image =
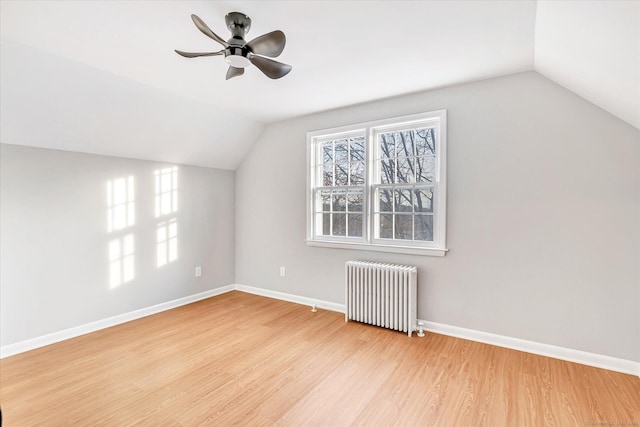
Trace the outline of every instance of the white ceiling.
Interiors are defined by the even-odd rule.
[[[234,169],[267,123],[319,111],[432,88],[536,69],[581,95],[640,128],[638,60],[638,19],[621,25],[617,20],[640,13],[637,2],[597,4],[600,9],[621,9],[594,29],[590,20],[601,12],[577,13],[567,8],[535,1],[281,1],[4,1],[0,2],[1,142]],[[229,37],[223,17],[229,11],[241,11],[253,18],[249,39],[279,28],[287,35],[287,45],[279,60],[293,65],[293,72],[280,80],[270,80],[252,66],[240,77],[225,82],[226,65],[221,57],[181,58],[172,50],[215,51],[221,47],[198,31],[189,18],[194,12],[224,39]],[[614,41],[616,53],[605,56],[607,61],[592,61],[587,72],[582,61],[612,47],[592,42],[588,49],[581,48],[586,36],[599,41],[602,33],[607,41]],[[572,2],[579,11],[594,2]]]

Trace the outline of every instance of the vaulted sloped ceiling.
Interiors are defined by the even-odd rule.
[[[266,124],[304,114],[437,87],[535,69],[640,129],[639,95],[640,3],[604,1],[548,2],[530,0],[508,1],[350,1],[27,1],[0,1],[0,142],[231,169],[235,169]],[[172,50],[213,51],[220,47],[200,33],[190,20],[190,13],[198,14],[217,34],[229,38],[223,16],[230,11],[242,11],[253,18],[249,39],[279,28],[287,34],[287,45],[279,60],[293,65],[293,72],[279,80],[270,80],[252,67],[243,76],[225,82],[226,65],[221,57],[184,59]]]
[[[640,129],[640,1],[596,1],[538,1],[535,34],[535,70],[636,127]]]

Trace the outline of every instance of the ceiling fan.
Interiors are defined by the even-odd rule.
[[[226,24],[233,37],[226,41],[216,34],[195,14],[191,15],[193,22],[202,33],[222,45],[225,49],[215,52],[187,52],[176,50],[174,51],[180,55],[187,58],[224,55],[226,63],[230,65],[226,75],[226,80],[244,74],[244,68],[251,63],[259,69],[268,77],[272,79],[277,79],[286,75],[291,71],[292,67],[269,58],[279,56],[285,47],[286,39],[282,31],[276,30],[258,37],[247,43],[244,38],[251,26],[251,19],[245,14],[238,12],[230,12],[225,17]]]

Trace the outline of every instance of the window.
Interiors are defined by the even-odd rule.
[[[309,245],[373,250],[443,256],[445,252],[446,186],[446,110],[433,112],[308,133],[308,220],[307,241]]]

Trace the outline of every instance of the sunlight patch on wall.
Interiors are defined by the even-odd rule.
[[[178,206],[178,197],[177,193],[178,187],[178,167],[170,167],[154,171],[155,177],[155,218],[177,212]]]
[[[107,183],[108,224],[108,233],[116,230],[120,230],[135,224],[135,216],[134,205],[135,201],[134,186],[134,176],[128,176],[130,177],[111,180]]]
[[[129,234],[123,237],[114,239],[109,242],[110,277],[110,286],[112,289],[117,287],[124,283],[131,281],[135,277],[134,264],[134,238],[133,234]]]
[[[159,223],[157,230],[157,266],[160,267],[168,263],[176,260],[178,256],[177,237],[177,221],[175,218]]]
[[[156,266],[161,267],[178,259],[178,227],[176,215],[178,208],[178,167],[174,166],[154,171],[155,183],[155,217],[161,220],[157,224],[156,235],[157,253]]]
[[[132,175],[125,178],[114,179],[107,182],[107,230],[113,237],[108,244],[109,270],[109,280],[110,288],[113,289],[135,278],[134,257],[135,248],[134,241],[134,235],[129,230],[135,223],[135,179]]]

